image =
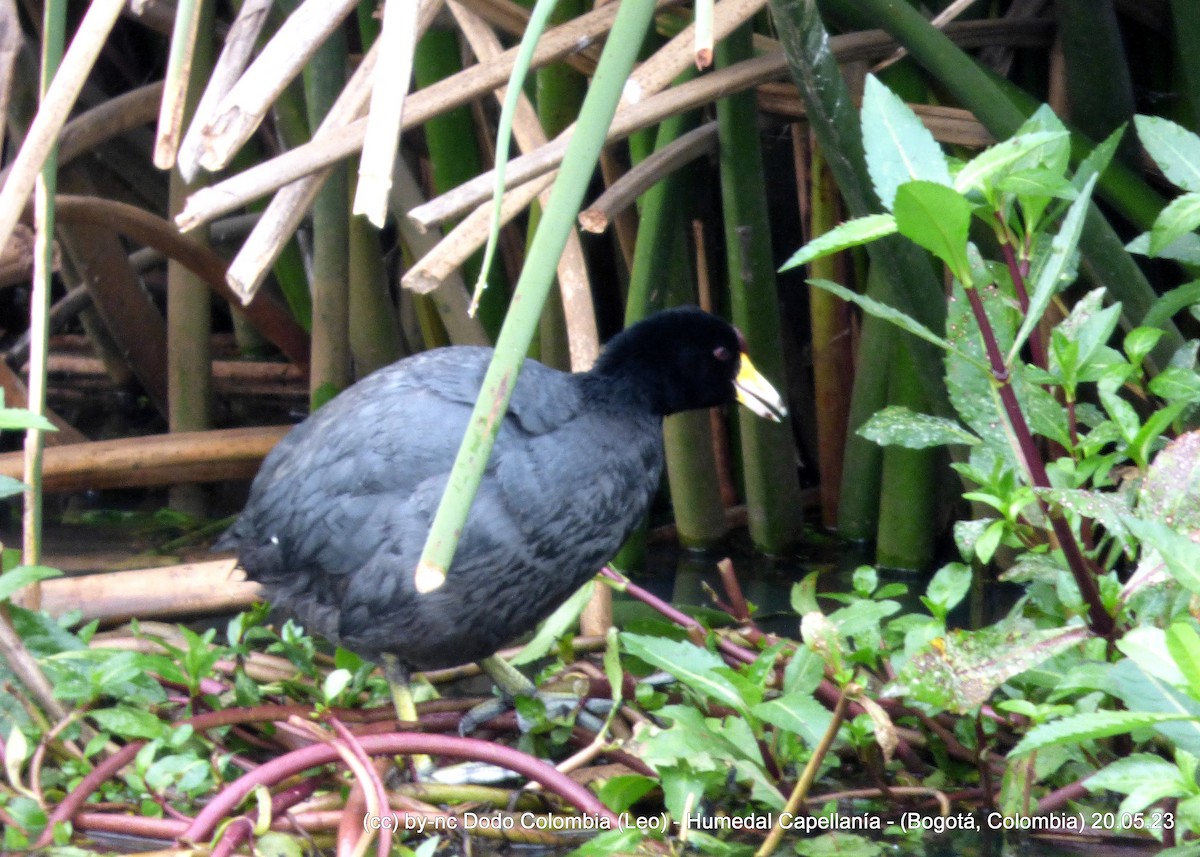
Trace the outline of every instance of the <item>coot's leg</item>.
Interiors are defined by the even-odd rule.
[[[419,720],[411,690],[409,668],[392,654],[381,654],[381,666],[390,689],[397,717],[401,724],[408,723],[415,724]],[[432,771],[433,763],[429,756],[420,754],[412,756],[413,774]]]

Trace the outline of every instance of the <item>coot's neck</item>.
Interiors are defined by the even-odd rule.
[[[583,395],[590,404],[609,410],[661,417],[669,412],[662,380],[662,367],[647,365],[646,354],[639,349],[629,347],[621,341],[625,334],[621,334],[611,342],[588,372],[576,375]]]

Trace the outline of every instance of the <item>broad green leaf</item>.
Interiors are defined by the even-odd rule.
[[[1178,619],[1166,630],[1166,644],[1173,659],[1187,682],[1192,696],[1200,700],[1200,635],[1191,623]]]
[[[8,408],[0,407],[0,430],[10,430],[35,428],[44,431],[58,431],[57,427],[46,418],[29,410],[21,408]]]
[[[1003,191],[1025,197],[1041,197],[1074,200],[1079,195],[1073,184],[1060,174],[1044,168],[1034,168],[1012,173],[1005,176],[996,183],[996,187]]]
[[[672,675],[682,683],[705,698],[726,706],[746,716],[748,712],[746,702],[730,681],[715,671],[726,666],[724,662],[718,655],[686,642],[622,632],[621,641],[626,651],[643,661]]]
[[[815,747],[827,731],[832,720],[831,712],[815,700],[810,692],[795,692],[754,706],[752,713],[761,720],[774,726],[802,737],[809,747]]]
[[[972,568],[962,563],[952,562],[944,566],[933,576],[926,590],[926,597],[947,612],[960,603],[970,590],[973,578]]]
[[[1157,298],[1142,320],[1143,325],[1150,328],[1159,328],[1178,312],[1190,306],[1200,303],[1200,280],[1196,280],[1189,283],[1176,287]],[[1199,243],[1200,236],[1195,236]]]
[[[865,312],[889,322],[937,346],[947,350],[954,350],[947,341],[911,317],[889,306],[864,295],[860,295],[832,281],[821,279],[808,279],[809,284],[826,290],[847,301],[856,304]]]
[[[1189,193],[1176,198],[1165,207],[1156,218],[1151,231],[1149,247],[1149,255],[1158,256],[1162,250],[1174,243],[1182,235],[1193,232],[1200,224],[1200,193]]]
[[[906,182],[896,190],[893,211],[899,232],[943,261],[957,278],[965,282],[970,282],[970,265],[967,254],[967,238],[971,215],[971,205],[956,191],[944,185],[922,180]]]
[[[31,583],[59,576],[63,573],[59,570],[40,565],[36,566],[21,565],[0,575],[0,600],[11,598],[13,594]]]
[[[149,711],[122,706],[94,709],[88,713],[88,717],[95,721],[101,729],[116,736],[151,739],[168,737],[170,727]]]
[[[589,581],[542,622],[535,635],[509,663],[519,665],[532,662],[546,655],[567,630],[572,627],[590,599],[595,585],[594,581]]]
[[[1200,401],[1200,375],[1195,370],[1174,366],[1169,366],[1151,379],[1148,386],[1151,393],[1169,402],[1179,402],[1192,403]]]
[[[28,486],[23,482],[12,477],[0,474],[0,499],[18,495],[29,489]]]
[[[1180,435],[1155,456],[1138,491],[1138,510],[1140,517],[1160,521],[1170,521],[1173,527],[1186,531],[1200,530],[1200,432],[1195,431]]]
[[[1050,302],[1059,289],[1067,284],[1060,281],[1068,266],[1071,254],[1075,252],[1097,178],[1091,177],[1081,190],[1078,198],[1073,202],[1052,242],[1048,257],[1039,272],[1030,297],[1030,305],[1006,359],[1006,364],[1011,366],[1020,350],[1037,325]]]
[[[867,168],[876,192],[885,209],[891,210],[899,186],[912,180],[925,180],[950,187],[951,180],[945,156],[936,140],[912,110],[894,92],[870,74],[866,80],[861,111],[862,132]]]
[[[961,427],[955,420],[918,413],[902,406],[888,406],[870,417],[857,431],[860,435],[882,446],[894,445],[912,449],[918,449],[951,444],[974,445],[980,443],[979,437]]]
[[[1129,658],[1122,660],[1112,667],[1107,676],[1110,692],[1120,698],[1129,711],[1146,712],[1175,717],[1177,722],[1167,721],[1154,725],[1155,730],[1173,742],[1178,749],[1200,756],[1200,703],[1158,676],[1146,671]]]
[[[322,684],[322,693],[326,703],[330,703],[349,685],[353,678],[353,674],[348,669],[334,669],[327,675]]]
[[[1012,136],[1017,138],[1036,133],[1048,133],[1065,134],[1069,131],[1066,126],[1050,106],[1043,103],[1021,124]],[[1057,174],[1062,175],[1070,164],[1070,138],[1064,138],[1059,144],[1040,150],[1036,161]]]
[[[961,192],[983,189],[994,177],[1016,169],[1034,167],[1049,154],[1054,152],[1069,135],[1064,131],[1049,131],[1017,135],[986,149],[965,165],[954,178],[954,188]]]
[[[917,654],[904,664],[894,680],[883,692],[886,697],[906,696],[935,707],[963,714],[986,702],[1001,684],[1086,639],[1090,635],[1086,629],[1077,626],[1068,628],[1036,629],[1025,627],[1009,630],[991,627],[972,632],[955,631],[937,640],[925,651]]]
[[[1169,722],[1187,720],[1188,715],[1132,711],[1099,711],[1070,716],[1034,727],[1008,754],[1011,758],[1052,746],[1078,743],[1121,734]]]
[[[1194,265],[1200,265],[1200,235],[1192,233],[1186,233],[1157,253],[1158,258],[1168,259]],[[1131,253],[1150,256],[1150,233],[1146,232],[1136,237],[1127,243],[1125,249]]]
[[[1116,760],[1083,781],[1083,785],[1091,792],[1109,790],[1128,795],[1138,789],[1165,785],[1173,789],[1180,786],[1180,773],[1177,766],[1156,755],[1145,753],[1136,753],[1129,756]]]
[[[1168,571],[1179,583],[1191,592],[1200,594],[1200,545],[1170,527],[1157,521],[1153,521],[1127,516],[1125,520],[1126,528],[1142,542],[1143,554],[1148,546],[1157,551]]]
[[[625,812],[652,789],[657,787],[658,783],[656,779],[640,774],[632,774],[613,777],[604,782],[599,791],[599,798],[607,806],[618,814]]]
[[[1200,137],[1168,119],[1152,116],[1139,115],[1134,118],[1139,137],[1147,152],[1171,182],[1189,192],[1200,192]]]
[[[884,844],[858,834],[837,830],[833,830],[829,832],[800,839],[795,843],[795,850],[798,857],[876,857],[887,852]]]
[[[867,243],[896,232],[896,224],[893,216],[889,214],[874,214],[846,221],[808,242],[782,265],[779,270],[784,271],[806,263],[823,256]]]

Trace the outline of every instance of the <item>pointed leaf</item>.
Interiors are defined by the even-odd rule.
[[[726,666],[724,661],[717,655],[690,643],[629,633],[621,633],[621,641],[626,651],[643,661],[672,675],[682,683],[703,697],[733,709],[744,716],[748,714],[747,705],[735,687],[723,676],[715,671]]]
[[[997,176],[1016,169],[1036,166],[1049,153],[1053,153],[1069,135],[1064,131],[1046,131],[1018,135],[984,150],[961,169],[954,179],[954,189],[963,192],[981,189]]]
[[[786,731],[801,736],[809,747],[815,747],[828,729],[832,719],[831,712],[815,700],[810,692],[799,692],[789,694],[767,702],[760,703],[752,709],[752,713],[763,721]]]
[[[1009,753],[1010,757],[1020,756],[1046,747],[1068,744],[1077,744],[1087,741],[1125,733],[1167,722],[1185,720],[1187,715],[1132,711],[1098,711],[1067,717],[1037,726],[1028,733]]]
[[[0,600],[8,599],[16,592],[28,585],[35,582],[55,577],[61,576],[62,571],[44,566],[39,566],[20,565],[0,575]]]
[[[1106,171],[1117,151],[1126,128],[1126,124],[1122,124],[1083,158],[1071,180],[1072,184],[1077,190],[1082,188],[1092,176],[1100,176]]]
[[[1174,243],[1182,235],[1193,232],[1200,224],[1200,193],[1189,193],[1176,198],[1163,209],[1156,218],[1151,231],[1149,246],[1149,255],[1158,256],[1162,250]]]
[[[951,181],[944,154],[933,136],[916,115],[900,98],[874,76],[869,75],[866,80],[861,113],[863,141],[868,171],[875,189],[885,209],[891,210],[898,187],[907,182],[920,179],[948,186]]]
[[[956,631],[934,642],[927,650],[917,654],[904,664],[896,678],[884,692],[884,696],[906,696],[935,707],[962,713],[972,710],[987,700],[1001,684],[1087,638],[1090,632],[1080,627],[1035,630],[1028,627],[1003,631],[993,627],[972,632]]]
[[[1182,189],[1192,192],[1200,192],[1200,137],[1176,123],[1161,117],[1139,115],[1134,118],[1140,140],[1148,153],[1169,180]]]
[[[860,295],[832,281],[821,279],[808,279],[809,284],[826,290],[847,301],[856,304],[865,312],[894,324],[910,333],[947,350],[953,350],[948,342],[909,316],[889,306],[864,295]]]
[[[870,417],[858,430],[858,434],[882,446],[894,445],[912,449],[918,449],[953,444],[977,445],[980,439],[962,427],[955,420],[918,413],[902,406],[888,406]]]
[[[969,264],[966,247],[972,207],[958,192],[946,186],[926,181],[918,180],[901,185],[896,192],[893,211],[898,231],[945,262],[954,275],[965,282],[969,281]]]
[[[1058,232],[1053,239],[1047,260],[1042,267],[1034,284],[1029,309],[1019,329],[1006,361],[1011,366],[1020,350],[1039,322],[1046,308],[1058,290],[1067,284],[1060,279],[1068,266],[1069,259],[1077,244],[1090,203],[1091,196],[1097,177],[1091,177],[1084,186],[1078,197],[1071,205]]]
[[[823,256],[867,243],[897,232],[894,216],[887,214],[875,214],[846,221],[808,242],[782,265],[779,270],[785,271]]]

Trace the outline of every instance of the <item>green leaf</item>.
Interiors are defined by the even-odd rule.
[[[885,209],[892,209],[898,186],[913,180],[924,180],[947,186],[952,185],[944,154],[933,136],[916,115],[897,95],[871,74],[866,79],[861,112],[862,134],[867,168],[876,192]]]
[[[907,696],[934,707],[960,713],[968,712],[986,701],[1001,684],[1089,637],[1086,629],[1077,626],[1068,628],[1036,629],[1025,627],[1006,629],[991,627],[972,632],[954,631],[911,658],[903,665],[896,678],[883,693],[885,697]]]
[[[1178,767],[1160,757],[1147,753],[1136,753],[1126,757],[1116,760],[1083,781],[1083,785],[1091,792],[1109,790],[1128,795],[1139,788],[1164,784],[1177,788],[1180,780]]]
[[[1166,630],[1166,643],[1172,658],[1187,681],[1192,696],[1200,700],[1200,636],[1193,625],[1187,621],[1177,620]]]
[[[1189,532],[1200,529],[1200,432],[1193,431],[1182,435],[1174,440],[1155,456],[1138,491],[1138,513],[1141,518],[1159,521],[1169,521],[1175,529]]]
[[[897,230],[894,217],[890,214],[873,214],[843,222],[832,229],[808,242],[782,265],[779,270],[785,271],[826,255],[864,244],[895,233]]]
[[[21,408],[8,408],[0,407],[0,430],[20,430],[35,428],[44,431],[58,431],[57,427],[46,418],[27,409]]]
[[[1059,174],[1044,168],[1034,168],[1012,173],[1003,177],[996,185],[997,189],[1023,197],[1045,197],[1072,200],[1077,198],[1078,192],[1071,182]]]
[[[1071,180],[1076,190],[1080,189],[1094,176],[1100,176],[1106,171],[1117,151],[1126,128],[1126,124],[1122,124],[1083,158]]]
[[[657,779],[639,774],[631,774],[612,777],[601,786],[598,796],[603,803],[618,814],[623,813],[658,785]]]
[[[927,587],[926,596],[930,601],[938,605],[945,611],[949,611],[963,600],[970,590],[973,578],[972,568],[962,563],[952,562],[942,567],[934,576]]]
[[[847,301],[856,304],[865,312],[889,322],[931,343],[948,351],[954,351],[950,343],[911,317],[889,306],[864,295],[860,295],[832,281],[821,279],[808,279],[809,284],[826,290]]]
[[[28,486],[23,482],[12,477],[0,474],[0,499],[18,495],[29,489]]]
[[[1200,137],[1174,122],[1162,117],[1139,115],[1134,118],[1139,137],[1147,152],[1169,180],[1182,189],[1192,192],[1200,192]]]
[[[1157,254],[1158,258],[1168,259],[1192,265],[1200,264],[1200,235],[1193,233],[1186,233],[1163,249]],[[1144,232],[1125,244],[1125,249],[1130,253],[1150,256],[1150,232]]]
[[[327,675],[322,684],[322,693],[326,703],[330,703],[342,693],[353,679],[353,675],[348,669],[334,669]]]
[[[918,449],[951,444],[977,445],[980,439],[959,425],[955,420],[917,413],[905,407],[892,405],[887,407],[871,416],[858,430],[858,434],[882,446],[894,445],[912,449]]]
[[[32,583],[63,575],[60,570],[38,565],[36,566],[20,565],[0,575],[0,600],[7,599],[19,590]]]
[[[1191,698],[1159,676],[1149,672],[1127,657],[1112,667],[1107,676],[1108,690],[1120,699],[1130,711],[1173,716],[1175,720],[1154,724],[1154,729],[1175,744],[1178,749],[1200,756],[1200,701]]]
[[[1133,711],[1099,711],[1070,716],[1035,727],[1009,752],[1010,757],[1020,756],[1046,747],[1078,743],[1130,732],[1162,723],[1190,719],[1188,715]]]
[[[1030,297],[1030,305],[1007,356],[1006,365],[1011,366],[1020,350],[1037,325],[1050,302],[1059,289],[1067,284],[1060,281],[1077,246],[1097,178],[1093,177],[1087,181],[1076,200],[1070,206],[1059,230],[1052,242],[1048,257],[1039,272]]]
[[[954,178],[954,189],[964,193],[973,190],[982,190],[993,177],[1017,169],[1034,167],[1057,148],[1069,135],[1063,131],[1046,131],[1018,135],[986,149],[964,166]]]
[[[1200,280],[1196,280],[1177,287],[1165,293],[1154,302],[1142,321],[1143,326],[1151,328],[1159,328],[1179,311],[1196,304],[1200,303]],[[1196,236],[1199,242],[1200,236]]]
[[[943,261],[957,278],[966,283],[970,282],[970,268],[966,247],[972,206],[954,189],[928,181],[919,180],[903,184],[896,191],[893,212],[899,232]]]
[[[1158,552],[1168,571],[1177,581],[1192,593],[1200,594],[1200,545],[1180,533],[1160,522],[1127,516],[1125,522],[1126,528],[1143,543],[1143,553],[1148,546]]]
[[[716,671],[725,667],[725,663],[718,655],[686,642],[629,633],[620,634],[622,644],[627,652],[656,668],[663,670],[703,697],[733,709],[744,716],[748,715],[748,708],[741,695],[731,682]]]
[[[101,729],[116,736],[151,739],[168,737],[170,728],[151,712],[124,706],[110,707],[89,711],[88,716],[96,722]]]
[[[761,720],[783,730],[800,736],[810,748],[816,746],[827,731],[832,720],[832,714],[822,705],[815,700],[810,692],[795,692],[754,706],[752,713]]]
[[[1156,218],[1151,231],[1148,255],[1155,256],[1183,235],[1194,231],[1200,224],[1200,193],[1189,193],[1176,198],[1163,208]]]

